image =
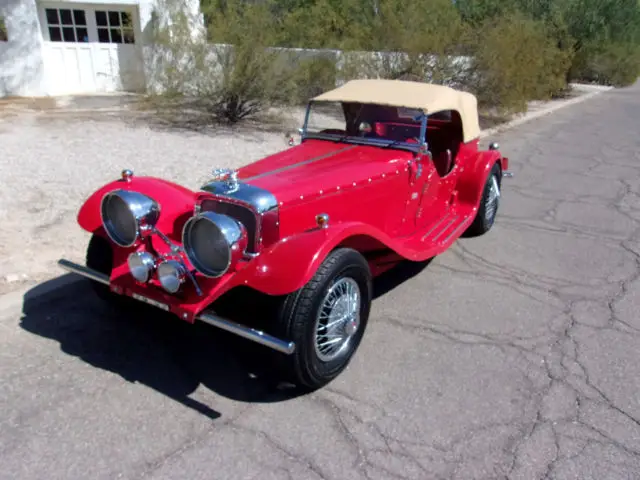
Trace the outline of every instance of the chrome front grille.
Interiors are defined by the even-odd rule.
[[[258,247],[258,240],[257,236],[258,226],[258,220],[255,214],[252,210],[245,206],[213,199],[204,199],[201,204],[201,211],[212,211],[221,214],[227,215],[241,222],[247,230],[248,238],[247,253],[257,253]]]

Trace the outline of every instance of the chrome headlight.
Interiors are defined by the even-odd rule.
[[[109,193],[104,196],[101,203],[101,218],[107,234],[115,243],[123,247],[131,246],[149,229],[155,225],[159,217],[160,211],[159,205],[152,199],[138,192],[123,190],[117,190]]]
[[[183,246],[189,259],[198,272],[206,276],[214,278],[222,276],[244,253],[247,245],[247,233],[245,227],[239,222],[229,216],[208,211],[199,214],[188,220],[183,229]]]
[[[128,265],[132,276],[139,282],[144,283],[148,281],[155,266],[155,259],[149,252],[134,252],[128,256]]]
[[[161,262],[157,269],[157,277],[163,288],[168,292],[173,294],[178,292],[186,277],[186,270],[184,266],[181,262],[174,260],[170,260]]]

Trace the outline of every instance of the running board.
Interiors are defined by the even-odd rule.
[[[254,329],[220,317],[211,312],[203,311],[195,317],[198,320],[229,332],[282,353],[289,355],[295,351],[295,343],[286,341],[272,336],[262,331]],[[82,265],[77,264],[64,259],[60,259],[57,264],[62,268],[68,271],[108,286],[110,285],[110,280],[108,276],[102,273]],[[141,298],[137,295],[128,298],[133,298],[137,300],[152,304],[151,302],[147,302],[145,297]]]

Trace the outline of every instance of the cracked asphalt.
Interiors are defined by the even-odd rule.
[[[640,479],[640,204],[640,84],[630,88],[609,92],[496,136],[516,175],[504,180],[502,203],[495,228],[483,238],[463,239],[431,263],[406,265],[379,280],[370,324],[359,351],[347,371],[325,389],[302,397],[267,382],[259,348],[205,325],[186,325],[151,310],[125,315],[98,302],[86,282],[61,282],[55,298],[40,299],[37,287],[25,296],[22,311],[6,310],[0,313],[0,478],[95,479],[109,478],[272,479]]]

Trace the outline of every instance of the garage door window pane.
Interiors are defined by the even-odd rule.
[[[72,15],[71,14],[71,10],[66,9],[63,9],[59,10],[62,25],[73,25]]]
[[[100,43],[110,43],[110,41],[108,29],[104,28],[98,28],[98,38]]]
[[[106,12],[102,11],[96,11],[96,24],[99,26],[107,26],[107,17]]]
[[[135,43],[134,34],[132,30],[128,29],[124,30],[123,29],[124,43],[129,44],[131,44]]]
[[[73,27],[64,27],[63,30],[63,38],[65,42],[75,42],[75,36]]]
[[[54,24],[56,25],[59,24],[58,13],[56,9],[46,9],[46,13],[47,23],[51,25]]]
[[[50,41],[57,42],[61,42],[62,40],[61,32],[59,27],[49,27],[49,35]]]
[[[82,10],[74,10],[73,12],[75,25],[78,26],[84,26],[86,25],[86,21],[85,12]]]
[[[111,39],[112,43],[123,43],[121,34],[120,29],[111,29]]]
[[[119,12],[109,11],[109,25],[113,27],[114,26],[120,26],[120,17]]]
[[[77,40],[79,42],[87,42],[89,41],[88,36],[88,32],[86,28],[79,28],[76,30]]]

